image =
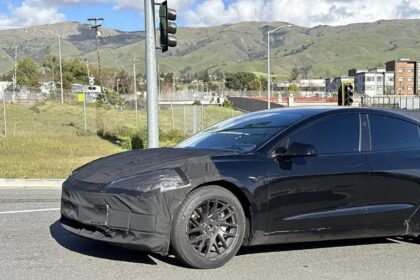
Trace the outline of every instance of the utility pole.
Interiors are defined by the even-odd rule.
[[[96,38],[97,59],[98,61],[98,75],[99,75],[98,79],[98,83],[101,89],[101,93],[103,90],[102,85],[101,68],[101,64],[99,48],[99,37],[101,36],[100,32],[100,28],[104,19],[102,18],[89,18],[88,20],[90,23],[92,31],[93,30],[95,30]]]
[[[17,45],[15,48],[14,66],[14,73],[13,88],[16,89],[17,83]]]
[[[16,97],[17,80],[17,65],[18,67],[17,58],[17,45],[15,48],[14,69],[14,77],[12,79],[13,87],[13,91],[12,102],[14,102]]]
[[[156,57],[156,46],[154,14],[154,0],[144,0],[145,22],[145,28],[146,36],[145,41],[146,49],[146,62],[147,84],[147,112],[148,144],[149,148],[159,148],[159,134],[158,111],[158,86],[157,73],[158,73]]]
[[[138,129],[139,129],[138,118],[138,103],[137,88],[136,71],[136,62],[137,58],[135,55],[133,58],[133,79],[134,83],[133,86],[134,95],[135,109],[136,127]]]
[[[60,72],[60,81],[61,99],[61,103],[64,103],[64,98],[63,81],[63,75],[62,62],[62,58],[61,41],[61,35],[58,35],[59,48],[59,52]]]
[[[90,71],[89,67],[89,63],[88,59],[86,59],[86,63],[87,73],[87,83],[89,84]]]

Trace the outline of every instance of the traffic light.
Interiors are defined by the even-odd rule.
[[[352,83],[348,82],[342,82],[342,85],[339,87],[338,92],[338,106],[351,106],[353,103],[353,98],[352,100],[353,94],[353,87]]]
[[[160,4],[159,17],[160,15],[160,40],[162,51],[163,53],[167,51],[169,47],[177,47],[177,39],[175,35],[177,31],[177,26],[175,22],[177,15],[176,10],[172,9],[169,9],[167,5],[167,1],[165,1]]]
[[[344,105],[347,106],[351,106],[353,103],[353,98],[352,100],[353,94],[353,88],[352,84],[345,84],[344,89]]]

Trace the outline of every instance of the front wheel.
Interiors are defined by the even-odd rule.
[[[178,259],[187,265],[196,268],[202,268],[207,269],[219,267],[223,265],[231,259],[238,251],[241,247],[245,231],[245,215],[239,200],[230,191],[218,186],[206,186],[193,191],[187,196],[178,209],[175,215],[172,228],[171,237],[172,246]]]

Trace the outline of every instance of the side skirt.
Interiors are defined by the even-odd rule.
[[[257,240],[252,245],[272,244],[291,243],[335,240],[350,239],[367,238],[380,237],[403,236],[407,234],[406,227],[403,223],[399,223],[395,224],[377,225],[370,227],[360,227],[338,228],[330,229],[332,228],[324,228],[304,230],[289,231],[288,230],[268,233],[264,233],[264,237]]]

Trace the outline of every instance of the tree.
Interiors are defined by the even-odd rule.
[[[76,58],[77,59],[63,60],[63,85],[65,89],[71,89],[72,85],[76,83],[83,84],[87,83],[87,69],[85,64],[78,59]]]
[[[249,89],[248,88],[249,83],[257,79],[256,75],[253,73],[243,72],[239,72],[237,73],[228,73],[226,77],[226,86],[228,89],[239,90],[244,90],[245,88]]]
[[[122,68],[117,74],[115,78],[115,81],[113,89],[118,93],[121,94],[127,94],[132,93],[132,89],[133,81],[132,77],[125,71]]]
[[[247,86],[248,90],[253,91],[259,91],[261,90],[262,92],[262,83],[259,79],[255,79],[250,82],[249,82]]]
[[[210,80],[209,74],[207,70],[203,70],[205,71],[201,71],[196,74],[196,78],[199,80],[203,81],[204,82],[209,82]]]
[[[300,74],[299,69],[296,65],[295,65],[291,71],[289,78],[290,81],[294,81],[298,79]]]
[[[39,65],[35,62],[34,58],[26,57],[18,61],[17,70],[17,85],[27,86],[34,87],[39,87],[41,83],[41,73]],[[14,69],[5,74],[4,79],[11,80],[14,75]]]
[[[291,83],[288,89],[288,91],[294,95],[299,92],[299,88],[298,85],[294,84],[293,82],[292,85]]]
[[[310,74],[312,69],[312,65],[304,65],[300,67],[299,72],[300,72],[300,76],[304,79],[308,79],[309,75]]]

